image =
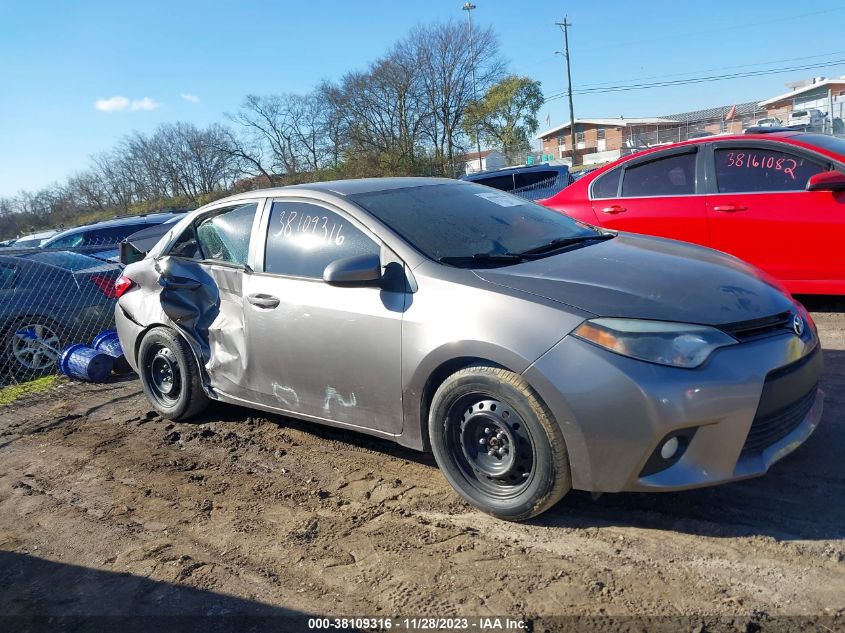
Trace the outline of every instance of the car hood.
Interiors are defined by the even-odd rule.
[[[757,269],[721,252],[672,240],[620,233],[616,238],[552,256],[507,267],[474,271],[476,275],[487,282],[522,291],[572,306],[599,316],[651,319],[713,325],[720,325],[770,316],[792,309],[792,301],[773,279]]]

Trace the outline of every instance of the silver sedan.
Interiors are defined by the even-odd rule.
[[[815,327],[806,311],[765,274],[728,255],[675,241],[600,230],[530,202],[476,184],[440,179],[392,179],[328,182],[251,192],[220,200],[187,215],[117,281],[116,321],[121,343],[153,406],[167,418],[186,419],[218,400],[380,436],[419,450],[431,449],[445,477],[466,500],[497,517],[520,521],[545,511],[573,488],[598,492],[680,490],[760,475],[809,436],[820,419],[823,397],[817,386],[823,363]]]

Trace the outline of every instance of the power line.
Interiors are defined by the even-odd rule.
[[[845,64],[845,59],[840,59],[821,64],[817,63],[805,65],[720,75],[697,77],[685,79],[648,83],[629,84],[604,88],[586,88],[573,90],[573,94],[595,94],[631,91],[712,82],[785,73],[790,72],[837,66]],[[564,97],[567,93],[562,92],[552,94],[544,98],[546,102],[555,100]]]
[[[796,57],[785,58],[760,62],[694,70],[682,72],[638,77],[631,77],[609,81],[581,84],[581,89],[585,88],[609,86],[614,86],[624,82],[657,79],[668,77],[682,77],[690,75],[742,68],[749,68],[759,66],[764,66],[778,63],[793,62],[845,54],[845,50],[840,50],[821,54]]]

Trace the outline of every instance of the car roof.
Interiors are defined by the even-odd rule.
[[[523,173],[535,171],[548,171],[569,172],[569,167],[566,165],[555,165],[547,163],[539,163],[541,164],[501,168],[502,169],[479,172],[465,175],[461,177],[461,180],[471,181],[478,178],[483,178],[492,176],[507,175],[518,173]]]
[[[39,232],[21,236],[14,241],[24,240],[39,239],[45,239],[54,235],[59,231],[56,230],[46,230],[48,231]]]
[[[215,206],[221,203],[252,199],[258,197],[270,197],[288,195],[292,192],[311,193],[327,193],[342,196],[346,196],[384,191],[395,189],[450,184],[456,184],[463,185],[468,184],[455,179],[430,177],[385,177],[383,178],[369,178],[327,181],[252,190],[223,198],[214,202]]]
[[[588,183],[621,164],[648,155],[680,147],[723,142],[728,141],[748,142],[753,141],[779,141],[794,146],[811,150],[842,162],[842,156],[828,149],[813,143],[813,138],[818,135],[797,130],[778,130],[771,132],[758,132],[746,134],[715,135],[652,147],[622,157],[606,165],[601,166],[583,178],[579,182],[585,181]]]
[[[57,235],[65,236],[94,229],[102,229],[114,227],[148,224],[163,222],[171,218],[184,216],[184,212],[165,212],[163,213],[154,213],[143,215],[111,219],[66,229]]]

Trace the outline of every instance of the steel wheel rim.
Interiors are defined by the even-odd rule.
[[[489,394],[473,393],[462,397],[455,401],[449,409],[447,420],[447,438],[450,455],[466,480],[477,489],[486,494],[499,498],[509,498],[521,494],[532,482],[535,470],[534,443],[529,430],[521,417],[512,407],[498,398]]]
[[[156,345],[148,354],[149,361],[144,365],[148,384],[156,400],[167,406],[171,406],[178,400],[182,386],[182,378],[178,363],[171,349],[163,345]]]
[[[55,364],[58,358],[60,343],[57,333],[49,326],[42,323],[32,323],[16,329],[12,338],[12,353],[17,363],[27,370],[34,371],[41,371]]]

